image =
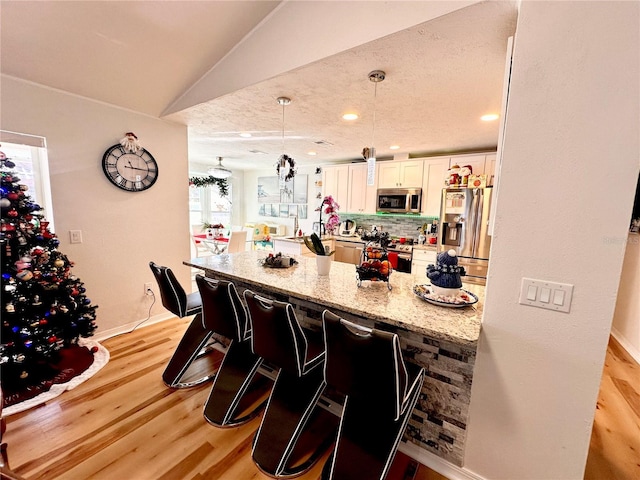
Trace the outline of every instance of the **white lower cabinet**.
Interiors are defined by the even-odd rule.
[[[414,248],[412,256],[412,264],[411,273],[419,277],[424,276],[425,278],[425,282],[427,281],[426,276],[426,269],[429,264],[435,265],[436,263],[437,252],[435,248],[431,249]]]

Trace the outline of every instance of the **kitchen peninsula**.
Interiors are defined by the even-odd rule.
[[[266,268],[262,264],[266,252],[252,251],[189,259],[184,264],[204,271],[206,276],[233,281],[241,294],[248,288],[262,295],[292,304],[301,323],[312,328],[321,329],[321,314],[326,309],[354,323],[398,333],[406,360],[425,367],[426,375],[421,394],[407,429],[401,449],[419,460],[422,448],[458,466],[462,465],[468,411],[472,378],[484,299],[484,286],[465,285],[466,289],[478,296],[479,300],[473,307],[447,308],[427,303],[413,294],[413,284],[428,283],[424,273],[417,275],[393,272],[390,277],[391,290],[382,282],[364,282],[358,288],[354,265],[334,261],[329,276],[318,276],[315,257],[297,256],[298,265],[285,269]]]

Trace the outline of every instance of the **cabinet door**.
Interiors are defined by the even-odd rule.
[[[496,154],[487,154],[485,162],[485,172],[484,172],[487,176],[487,186],[493,186],[494,182],[493,182],[495,174]]]
[[[479,155],[467,155],[457,156],[451,157],[450,162],[450,167],[456,164],[460,167],[468,165],[472,166],[472,174],[485,174],[485,154],[481,154]]]
[[[439,217],[442,194],[442,190],[445,186],[446,173],[449,167],[450,157],[437,157],[424,160],[424,168],[422,188],[422,214],[428,216]]]
[[[400,166],[399,162],[379,162],[377,171],[378,175],[378,180],[377,184],[378,188],[394,188],[399,187]]]
[[[399,186],[403,188],[421,188],[423,177],[423,160],[413,160],[411,161],[404,161],[399,164]]]
[[[367,164],[355,164],[349,166],[348,205],[347,203],[345,212],[358,213],[375,213],[376,201],[376,187],[367,185]]]
[[[345,208],[348,203],[348,181],[349,165],[337,165],[335,166],[325,166],[323,169],[323,196],[331,195],[334,199],[341,207],[341,209]]]

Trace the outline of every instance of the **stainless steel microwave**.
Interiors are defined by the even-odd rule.
[[[390,213],[419,213],[421,208],[421,199],[422,193],[421,188],[406,189],[402,188],[396,188],[392,189],[377,189],[377,202],[376,211]]]

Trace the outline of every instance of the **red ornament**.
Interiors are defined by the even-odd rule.
[[[7,193],[7,198],[12,201],[18,200],[19,196],[18,193],[12,192],[8,194]]]
[[[48,323],[49,322],[45,319],[41,319],[39,322],[40,325],[47,325]]]
[[[13,224],[7,223],[3,223],[1,229],[1,231],[6,232],[10,232],[15,231],[15,227]]]
[[[48,338],[48,343],[52,344],[56,342],[58,340],[56,336],[55,335]]]
[[[97,346],[93,346],[91,349],[91,352],[95,354],[96,353],[97,353],[99,349],[98,348]]]
[[[7,211],[7,216],[12,217],[10,218],[15,218],[19,215],[18,214],[17,210],[13,209],[8,212]]]

